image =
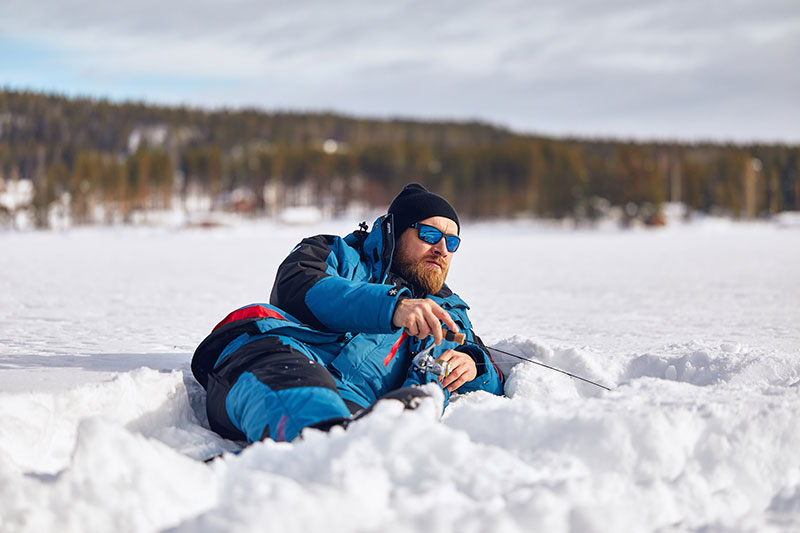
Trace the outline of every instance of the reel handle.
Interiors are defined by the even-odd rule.
[[[466,335],[462,333],[455,333],[451,330],[443,329],[444,338],[449,341],[453,341],[462,346],[466,340]]]

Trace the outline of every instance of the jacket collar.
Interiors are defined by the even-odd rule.
[[[387,214],[376,219],[363,245],[363,257],[369,269],[371,279],[379,283],[384,283],[390,268],[395,246],[394,223],[392,214]]]

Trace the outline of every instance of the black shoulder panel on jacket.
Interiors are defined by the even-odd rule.
[[[336,237],[329,235],[319,235],[313,237],[305,238],[289,255],[279,267],[270,297],[270,303],[282,309],[307,324],[322,331],[329,331],[313,314],[306,305],[305,300],[306,293],[320,280],[328,276],[327,270],[329,266],[326,261],[331,253],[331,247]]]
[[[227,345],[242,333],[248,333],[252,335],[260,333],[255,323],[259,318],[239,320],[224,325],[207,336],[196,349],[191,360],[191,369],[195,378],[203,387],[207,389],[208,375],[212,370],[219,356]]]

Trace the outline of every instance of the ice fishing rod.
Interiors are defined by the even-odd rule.
[[[596,386],[608,391],[613,390],[605,386],[585,378],[540,362],[535,360],[511,353],[506,351],[491,347],[485,347],[485,348],[528,362],[541,366],[568,376]],[[444,338],[449,341],[453,341],[460,345],[465,343],[469,343],[479,347],[484,348],[481,344],[466,339],[466,335],[462,333],[455,333],[449,330],[443,329]]]

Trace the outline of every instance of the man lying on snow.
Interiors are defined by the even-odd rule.
[[[502,395],[502,377],[479,338],[472,333],[466,304],[444,284],[452,259],[460,243],[458,217],[451,204],[417,184],[407,185],[391,203],[388,213],[374,222],[371,233],[365,227],[343,238],[323,234],[302,240],[279,267],[269,304],[253,304],[228,315],[198,347],[192,361],[192,372],[207,391],[207,411],[211,428],[225,438],[254,442],[266,438],[291,442],[306,426],[324,430],[346,423],[382,398],[396,398],[412,409],[426,393],[418,386],[433,382],[442,387],[446,406],[450,393],[483,390]],[[432,358],[450,365],[450,373],[442,377],[418,369],[411,361],[417,353],[432,346]],[[444,338],[442,324],[452,332],[463,332],[469,342],[461,346]]]

